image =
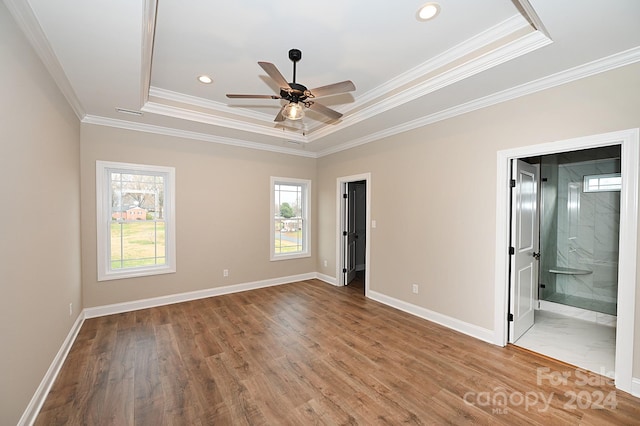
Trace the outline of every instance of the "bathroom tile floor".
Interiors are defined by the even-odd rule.
[[[578,319],[544,310],[535,310],[535,324],[521,338],[516,341],[516,345],[533,351],[606,376],[613,377],[615,361],[615,338],[616,328]]]

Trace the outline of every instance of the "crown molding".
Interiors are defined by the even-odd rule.
[[[94,116],[86,116],[81,122],[86,123],[185,138],[261,150],[313,158],[319,158],[422,127],[467,113],[571,82],[638,62],[640,62],[640,46],[623,52],[576,67],[478,99],[414,120],[366,136],[316,153],[258,143],[254,143],[232,138],[221,137],[195,132],[180,130],[164,127]]]
[[[189,139],[239,147],[299,156],[311,158],[317,158],[316,153],[254,142],[249,142],[237,139],[212,135],[208,134],[165,127],[104,117],[90,115],[86,115],[81,121],[83,123],[123,129]]]
[[[316,153],[319,158],[392,136],[467,113],[558,86],[635,63],[640,61],[640,47],[637,47],[545,77],[484,97],[414,120],[377,132],[341,145],[324,150]]]
[[[549,33],[539,16],[528,0],[515,0],[515,2],[519,4],[523,13],[529,20],[531,24],[535,29],[544,33],[547,37],[551,38]]]
[[[86,113],[68,79],[61,65],[53,51],[35,15],[28,2],[16,0],[5,0],[4,2],[18,26],[22,31],[58,87],[69,103],[78,118],[82,120]]]
[[[171,101],[203,108],[226,114],[231,113],[246,118],[261,121],[273,126],[273,116],[266,114],[243,108],[232,108],[226,104],[169,90],[153,86],[149,88],[149,96],[167,101]]]
[[[303,135],[298,134],[290,139],[305,143],[320,139],[344,128],[353,125],[463,79],[541,47],[552,41],[537,31],[510,43],[506,44],[486,54],[480,55],[462,65],[374,104],[357,113],[343,118],[340,125],[322,124],[310,129]],[[357,109],[359,105],[364,105],[439,69],[457,61],[503,39],[531,25],[524,16],[517,14],[457,45],[445,52],[417,66],[358,98],[351,109]],[[157,102],[147,102],[141,110],[184,119],[256,133],[278,136],[280,131],[272,127],[272,116],[245,109],[231,109],[228,105],[152,86],[149,90],[149,97],[175,102],[226,114],[231,113],[240,117],[264,122],[264,125],[250,124],[239,120],[218,118],[211,114],[202,113]]]
[[[140,106],[144,105],[148,102],[151,85],[151,76],[155,30],[157,11],[157,0],[144,0],[143,13],[141,51],[141,99]]]
[[[85,123],[94,124],[197,140],[294,155],[312,158],[319,158],[422,127],[450,118],[501,103],[547,89],[638,62],[640,62],[640,47],[636,47],[605,58],[597,60],[484,97],[414,120],[357,139],[316,153],[258,143],[254,143],[232,138],[221,137],[195,132],[180,130],[164,127],[94,116],[87,116],[81,121]],[[297,134],[289,134],[287,139],[294,140],[293,136]],[[277,136],[282,137],[279,131]]]
[[[228,118],[222,118],[209,114],[154,102],[147,102],[141,110],[145,112],[168,116],[175,118],[228,128],[280,138],[282,138],[284,134],[288,140],[304,143],[308,143],[308,138],[304,135],[292,132],[287,133],[280,129]]]
[[[529,26],[528,22],[522,15],[517,14],[478,34],[460,43],[444,52],[405,72],[359,97],[356,103],[352,104],[354,109],[361,105],[366,104],[378,98],[385,97],[388,93],[398,89],[424,76],[474,53],[483,48],[494,43],[498,43],[502,39],[512,34]]]
[[[371,118],[377,115],[419,98],[442,88],[448,86],[486,70],[531,52],[552,43],[552,40],[539,31],[533,31],[511,42],[502,45],[486,53],[469,60],[447,71],[425,81],[415,85],[375,103],[352,115],[348,115],[343,119],[344,127],[350,126]],[[325,127],[309,134],[309,143],[327,136],[339,129]],[[448,64],[464,56],[454,57],[447,54]],[[464,52],[461,47],[459,52]],[[487,40],[486,36],[481,40]]]

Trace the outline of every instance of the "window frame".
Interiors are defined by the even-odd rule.
[[[310,257],[311,255],[311,194],[312,181],[307,179],[276,177],[272,176],[270,180],[270,261],[277,261],[302,258]],[[284,254],[275,252],[275,244],[276,240],[275,235],[276,230],[275,227],[275,206],[276,202],[275,197],[275,184],[282,185],[302,186],[302,219],[303,223],[302,232],[302,251]]]
[[[175,168],[171,167],[106,161],[97,160],[96,165],[96,218],[97,240],[97,281],[102,281],[164,274],[176,272],[175,206]],[[165,264],[139,267],[132,267],[115,270],[111,269],[110,254],[111,235],[110,228],[112,222],[111,209],[111,185],[109,174],[114,171],[125,173],[148,173],[152,175],[162,175],[164,179],[164,191],[163,208],[165,227]]]
[[[583,178],[583,192],[586,193],[611,192],[620,192],[622,188],[622,177],[621,173],[618,172],[614,173],[605,173],[590,175],[585,175]],[[620,182],[619,186],[601,186],[600,181],[602,179],[607,179],[609,178],[619,178]],[[589,184],[591,180],[598,180],[598,187],[592,188]]]

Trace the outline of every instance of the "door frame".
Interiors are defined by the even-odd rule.
[[[344,220],[345,213],[343,203],[343,192],[348,183],[362,181],[366,181],[366,223],[365,227],[366,231],[365,246],[365,297],[368,297],[370,281],[370,253],[371,231],[371,172],[348,176],[336,178],[336,278],[337,286],[344,286],[344,274],[342,273],[345,258],[342,231],[345,225]]]
[[[635,308],[637,271],[638,211],[638,188],[640,148],[640,128],[626,130],[504,150],[497,152],[496,223],[496,238],[494,326],[494,343],[504,347],[508,341],[508,325],[507,316],[509,312],[508,300],[509,294],[509,222],[510,206],[509,199],[510,187],[509,183],[511,161],[520,158],[615,145],[621,145],[621,171],[623,186],[621,191],[619,255],[618,270],[618,311],[616,331],[615,370],[615,387],[632,394]]]

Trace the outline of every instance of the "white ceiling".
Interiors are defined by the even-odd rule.
[[[640,60],[640,0],[438,0],[442,12],[433,21],[418,22],[415,11],[428,0],[400,0],[392,2],[299,1],[295,2],[252,0],[217,2],[205,0],[3,0],[82,121],[314,157],[325,155],[522,95]],[[273,122],[284,100],[227,99],[225,93],[276,94],[279,89],[256,62],[273,62],[288,81],[292,81],[292,64],[287,55],[290,48],[301,49],[303,58],[297,65],[297,82],[311,88],[346,80],[354,81],[355,92],[321,98],[321,103],[345,115],[335,123],[310,110],[302,121]],[[212,76],[213,84],[203,85],[195,78],[203,73]],[[116,108],[142,112],[142,117],[118,112]]]

